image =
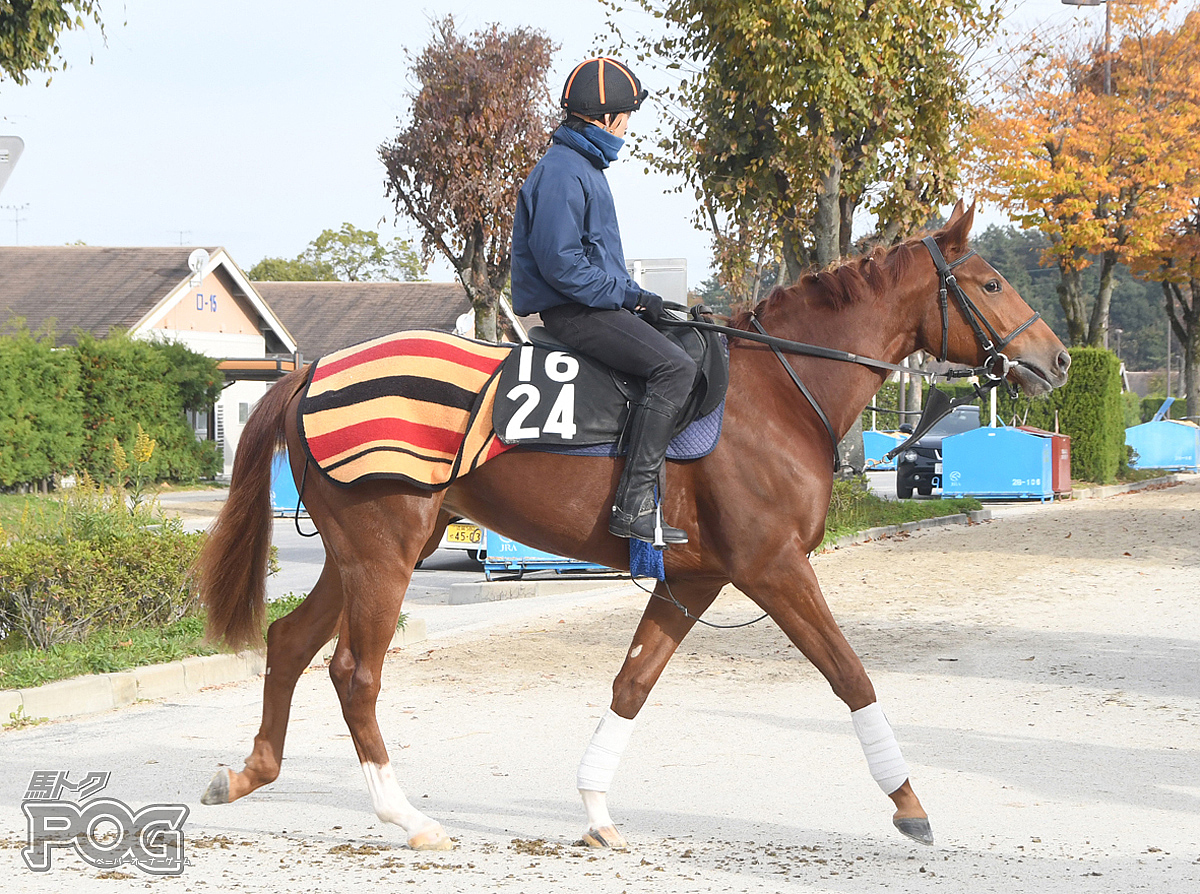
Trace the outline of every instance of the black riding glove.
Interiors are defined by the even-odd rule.
[[[654,293],[644,291],[641,294],[635,309],[641,314],[642,318],[653,325],[658,323],[664,313],[664,298]]]

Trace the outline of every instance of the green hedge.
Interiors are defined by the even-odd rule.
[[[99,480],[115,480],[113,440],[131,448],[139,423],[157,445],[148,470],[155,479],[192,480],[214,476],[221,466],[214,443],[198,441],[186,420],[185,409],[204,409],[218,397],[222,380],[216,361],[178,344],[164,344],[135,340],[122,333],[100,340],[81,332],[76,346],[56,348],[53,333],[33,335],[19,325],[0,337],[0,487],[40,483],[73,471],[86,471]]]
[[[1163,394],[1151,395],[1141,399],[1139,408],[1140,412],[1137,424],[1151,421],[1166,399]],[[1176,399],[1171,406],[1169,412],[1169,418],[1182,420],[1187,416],[1186,399]]]
[[[57,472],[72,467],[79,456],[82,443],[82,399],[79,387],[79,365],[72,353],[55,350],[53,336],[47,332],[36,337],[25,331],[0,338],[0,486],[10,487],[15,484],[47,480]]]
[[[99,340],[81,333],[75,352],[79,364],[82,401],[83,441],[80,464],[95,477],[108,481],[114,478],[113,441],[118,440],[127,448],[133,444],[138,424],[158,444],[150,462],[149,474],[155,479],[194,480],[217,474],[219,460],[214,443],[197,440],[184,414],[186,407],[177,374],[179,368],[171,359],[182,348],[192,358],[201,358],[200,370],[213,384],[212,401],[219,392],[219,374],[214,361],[181,347],[136,340],[122,334]]]

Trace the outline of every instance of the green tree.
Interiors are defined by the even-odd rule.
[[[89,20],[103,28],[100,16],[100,3],[95,0],[8,0],[0,3],[0,71],[17,84],[24,85],[29,82],[28,73],[33,72],[51,73],[66,68],[66,62],[61,57],[59,41],[63,31],[84,27]]]
[[[304,258],[303,254],[294,259],[272,258],[263,258],[248,271],[249,278],[253,281],[300,281],[304,282],[337,281],[338,277],[330,265],[319,267]]]
[[[555,46],[544,33],[524,27],[505,32],[494,26],[467,36],[457,34],[452,16],[434,22],[434,39],[412,63],[418,89],[412,97],[411,122],[378,149],[387,170],[386,195],[394,200],[397,212],[415,221],[422,231],[425,255],[440,253],[453,265],[475,311],[476,337],[493,342],[497,337],[497,302],[508,281],[511,267],[511,236],[518,191],[547,144],[553,120],[546,76]]]
[[[264,258],[249,271],[250,279],[258,281],[416,281],[425,278],[424,267],[417,253],[407,241],[398,239],[381,242],[378,232],[360,229],[345,221],[339,230],[325,229],[296,259]]]
[[[718,260],[729,283],[742,273],[729,267],[753,262],[765,247],[776,246],[789,282],[811,263],[824,266],[849,251],[854,213],[863,205],[876,216],[876,230],[889,242],[926,220],[934,206],[948,200],[957,172],[955,137],[971,115],[966,68],[959,46],[986,38],[998,20],[997,7],[986,0],[855,0],[765,1],[751,5],[737,0],[636,0],[638,6],[667,23],[665,36],[636,38],[624,44],[639,55],[659,59],[677,81],[663,96],[671,116],[649,156],[656,168],[681,175],[693,186],[704,210],[700,221],[714,229]]]

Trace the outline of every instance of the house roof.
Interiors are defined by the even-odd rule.
[[[296,340],[300,351],[306,360],[312,360],[349,346],[398,331],[417,329],[431,329],[453,332],[458,317],[471,309],[464,288],[457,283],[399,282],[373,283],[345,282],[290,282],[256,281],[252,285],[274,311]]]
[[[0,324],[6,324],[12,316],[23,317],[29,329],[35,331],[52,320],[61,341],[73,341],[72,330],[79,327],[103,339],[113,330],[131,330],[170,292],[191,275],[187,261],[193,247],[151,248],[102,248],[82,246],[55,247],[0,247]]]
[[[187,293],[194,274],[187,263],[195,247],[117,247],[65,246],[57,247],[0,247],[0,328],[14,317],[21,317],[32,332],[52,321],[59,343],[74,343],[74,329],[82,329],[102,339],[115,330],[133,331],[150,325]],[[237,291],[242,293],[287,351],[293,350],[294,342],[276,315],[267,307],[222,248],[208,248],[209,261],[202,272],[223,269]]]

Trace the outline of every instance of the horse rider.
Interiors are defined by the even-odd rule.
[[[655,543],[656,526],[661,525],[662,543],[686,544],[687,532],[667,525],[656,511],[655,493],[666,450],[696,374],[696,365],[686,352],[653,326],[663,314],[663,297],[640,288],[627,273],[615,206],[604,171],[618,156],[630,117],[648,96],[637,77],[621,62],[605,57],[585,60],[569,74],[560,101],[566,117],[551,137],[553,141],[520,190],[513,233],[512,288],[514,311],[521,315],[539,313],[546,329],[559,341],[618,370],[647,380],[643,399],[631,408],[629,448],[608,526],[613,535]]]

